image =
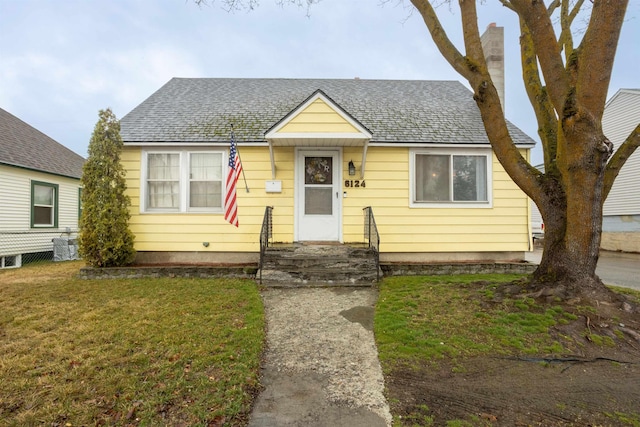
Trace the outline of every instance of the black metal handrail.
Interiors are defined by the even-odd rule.
[[[260,237],[260,250],[259,273],[259,279],[261,285],[262,283],[262,271],[265,252],[269,245],[270,240],[272,237],[272,216],[273,206],[266,206],[261,230]]]
[[[363,208],[364,218],[364,237],[368,244],[369,249],[373,251],[376,263],[376,270],[377,280],[380,281],[380,251],[379,253],[380,239],[379,234],[371,206]]]

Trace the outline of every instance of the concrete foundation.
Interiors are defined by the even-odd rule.
[[[137,252],[135,263],[139,265],[208,265],[259,264],[259,252],[141,252]]]
[[[495,262],[519,262],[525,259],[524,252],[515,251],[511,252],[480,252],[482,253],[471,252],[449,253],[450,252],[436,253],[380,253],[380,264],[407,263],[422,263],[426,264],[433,263],[455,263],[482,262],[486,263]]]
[[[259,252],[138,252],[135,263],[139,265],[228,265],[259,264]],[[519,262],[525,259],[524,252],[513,251],[511,252],[469,252],[451,253],[447,252],[429,253],[380,253],[380,263],[438,263],[481,262]]]
[[[602,232],[601,249],[609,251],[629,252],[640,253],[640,232]]]

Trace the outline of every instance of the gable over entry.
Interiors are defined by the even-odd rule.
[[[273,150],[273,146],[320,147],[332,147],[359,146],[363,147],[361,178],[364,177],[366,158],[368,143],[372,136],[371,132],[319,89],[305,101],[267,131],[265,137],[269,145],[272,179],[276,177],[276,167]]]

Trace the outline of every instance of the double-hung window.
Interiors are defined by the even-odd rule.
[[[147,170],[146,189],[147,191],[146,204],[147,209],[152,210],[156,209],[169,211],[174,210],[176,211],[180,209],[180,163],[181,153],[149,153],[147,156]]]
[[[151,151],[145,152],[143,158],[143,211],[148,212],[222,212],[223,170],[226,152],[220,151],[176,151],[157,152]]]
[[[31,227],[57,227],[58,221],[58,185],[44,182],[32,181],[31,184]]]
[[[491,207],[491,169],[490,165],[491,155],[490,150],[467,150],[463,152],[456,152],[441,150],[415,150],[411,152],[411,207]]]
[[[189,207],[192,209],[212,209],[221,208],[222,204],[222,155],[219,153],[190,153],[189,166]]]

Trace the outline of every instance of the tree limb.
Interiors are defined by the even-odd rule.
[[[525,83],[525,88],[536,117],[538,125],[538,133],[542,143],[545,168],[547,172],[550,168],[557,155],[557,137],[558,125],[556,115],[548,96],[547,89],[543,87],[539,72],[537,58],[530,32],[523,20],[520,19],[521,38],[520,38],[523,79]]]
[[[438,18],[429,0],[411,0],[412,3],[420,13],[437,47],[443,56],[457,72],[468,80],[472,77],[473,73],[464,57],[453,44],[449,39]]]
[[[569,90],[569,83],[561,53],[560,46],[556,39],[555,34],[549,13],[543,1],[512,0],[511,3],[514,7],[516,11],[524,21],[530,32],[531,36],[544,78],[550,98],[556,111],[562,111],[564,107],[565,99]]]
[[[528,194],[541,195],[540,187],[533,176],[541,174],[538,170],[530,166],[515,146],[507,128],[504,113],[501,102],[488,70],[478,27],[476,0],[459,0],[460,7],[464,41],[466,52],[466,59],[473,73],[468,80],[474,91],[474,98],[479,108],[487,134],[497,158],[514,181]]]
[[[601,1],[594,2],[589,25],[579,47],[578,60],[578,71],[576,87],[576,99],[579,105],[589,111],[597,121],[601,120],[608,90],[616,50],[621,29],[626,11],[628,0],[617,0],[615,6],[609,2]]]

